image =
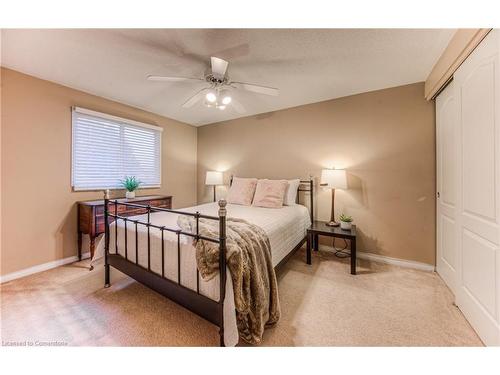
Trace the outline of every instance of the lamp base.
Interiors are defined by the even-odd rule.
[[[339,223],[334,221],[329,221],[331,222],[326,223],[327,226],[336,227],[340,225]]]

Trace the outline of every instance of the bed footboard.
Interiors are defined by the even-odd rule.
[[[105,223],[105,287],[110,287],[110,267],[112,266],[150,288],[188,309],[219,327],[220,345],[224,347],[224,305],[226,281],[226,200],[220,200],[218,216],[203,215],[198,212],[194,213],[122,202],[116,200],[112,201],[115,209],[111,213],[109,209],[110,200],[107,190],[104,197],[105,205],[104,217]],[[219,301],[215,301],[201,294],[199,289],[200,277],[197,270],[196,291],[181,285],[181,268],[180,257],[181,251],[180,236],[186,236],[219,244],[219,268],[220,278]],[[179,229],[151,224],[150,216],[152,212],[161,212],[161,211],[194,217],[196,224],[196,233],[185,232]],[[166,277],[164,273],[165,256],[164,231],[175,233],[177,237],[177,280],[172,280]],[[151,252],[151,237],[150,228],[155,228],[161,232],[161,274],[152,271],[150,258]],[[114,230],[115,240],[115,253],[110,253],[110,222],[122,220],[124,224],[124,256],[118,253],[118,230]],[[211,238],[199,235],[199,218],[219,221],[219,238]],[[138,230],[139,226],[147,227],[147,268],[138,263]],[[127,218],[118,214],[118,209],[120,205],[143,209],[147,215],[146,221]],[[135,262],[128,259],[127,229],[135,231],[135,247],[136,251]]]

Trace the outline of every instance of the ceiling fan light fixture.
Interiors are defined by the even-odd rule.
[[[212,108],[217,106],[217,101],[213,101],[213,102],[209,100],[208,95],[209,94],[206,94],[204,99],[203,102],[206,107]]]
[[[226,105],[230,104],[232,100],[231,96],[227,95],[223,96],[222,100],[222,104],[225,105]]]
[[[211,71],[205,73],[204,78],[183,77],[169,76],[160,76],[150,75],[146,78],[151,81],[170,82],[205,82],[209,85],[195,93],[182,104],[182,108],[191,108],[196,104],[202,102],[207,108],[217,108],[223,112],[229,104],[237,113],[241,114],[246,112],[245,108],[239,101],[239,97],[232,98],[235,89],[264,95],[279,96],[279,89],[262,85],[235,81],[231,81],[227,75],[228,61],[222,59],[212,55],[210,59]]]
[[[217,100],[217,96],[213,91],[209,91],[206,95],[206,100],[210,103],[215,103]]]
[[[222,90],[221,90],[219,94],[219,98],[221,98],[221,103],[225,106],[231,103],[232,99],[230,95],[230,91],[226,89]]]

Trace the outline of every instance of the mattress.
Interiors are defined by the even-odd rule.
[[[310,224],[310,217],[307,207],[300,205],[286,206],[276,209],[227,204],[227,217],[240,218],[248,221],[262,228],[269,237],[271,248],[273,266],[277,265],[306,235],[306,230]],[[110,253],[118,253],[134,263],[137,259],[139,264],[146,268],[150,268],[154,273],[162,274],[162,235],[160,229],[150,228],[150,253],[148,265],[148,229],[143,225],[137,225],[137,237],[135,225],[130,220],[147,221],[147,215],[140,216],[130,217],[126,224],[123,220],[118,220],[110,226]],[[177,234],[171,232],[163,231],[163,243],[165,251],[163,273],[164,277],[177,282],[186,287],[196,291],[197,281],[197,268],[192,237],[180,235],[178,240]],[[235,345],[238,341],[234,303],[234,297],[231,278],[227,278],[224,312],[225,345]],[[177,224],[178,214],[163,212],[151,213],[150,220],[152,224],[173,229],[179,229]],[[219,278],[217,277],[207,282],[200,278],[199,287],[200,294],[217,301],[219,297]],[[219,205],[215,202],[181,209],[186,212],[199,212],[206,215],[218,216]],[[93,261],[104,255],[104,242],[102,238],[98,243]],[[178,264],[180,264],[180,275],[178,271]],[[125,241],[127,245],[125,252]]]

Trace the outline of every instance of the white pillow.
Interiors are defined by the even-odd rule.
[[[298,188],[300,184],[300,179],[291,179],[293,180],[288,180],[288,185],[286,190],[284,199],[283,204],[289,206],[296,205],[296,201],[298,190]]]

